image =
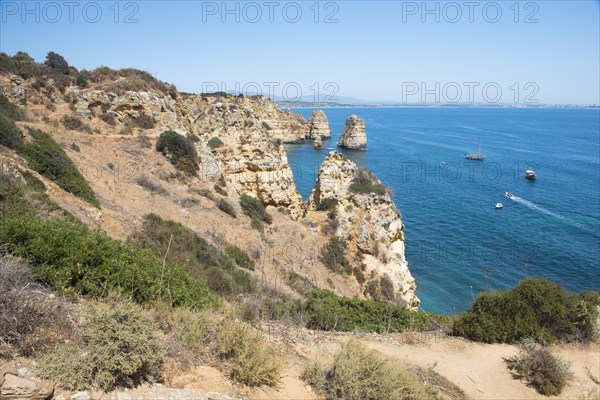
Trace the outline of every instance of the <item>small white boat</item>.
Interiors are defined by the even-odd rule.
[[[448,164],[444,161],[443,160],[440,164],[443,166],[447,165]]]
[[[525,171],[525,178],[529,180],[536,180],[537,178],[536,173],[532,170],[529,170]]]
[[[514,196],[511,192],[507,192],[506,191],[505,196],[510,199],[514,197]]]
[[[503,208],[503,204],[501,203],[497,203],[495,206],[496,209],[501,209]]]

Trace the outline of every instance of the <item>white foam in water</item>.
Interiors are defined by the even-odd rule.
[[[536,210],[542,213],[555,218],[561,220],[570,225],[586,231],[592,232],[595,231],[587,227],[566,217],[559,214],[553,212],[543,207],[536,205],[536,204],[524,199],[517,196],[514,196],[510,199],[528,207],[529,208]]]

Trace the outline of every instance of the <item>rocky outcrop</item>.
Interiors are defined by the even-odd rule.
[[[415,293],[416,283],[409,270],[405,255],[404,228],[401,216],[389,194],[382,190],[381,182],[372,175],[360,170],[355,163],[333,150],[323,162],[320,168],[316,185],[307,204],[309,210],[316,210],[319,204],[326,199],[333,199],[337,224],[336,235],[346,240],[349,245],[347,254],[358,254],[357,266],[364,270],[367,280],[364,285],[367,295],[378,299],[400,303],[411,309],[418,309],[420,302]],[[373,187],[380,189],[369,193],[357,193],[350,190],[350,186],[357,176],[372,178]]]
[[[188,111],[188,116],[192,131],[206,142],[216,136],[225,144],[221,147],[213,150],[212,154],[219,163],[222,172],[228,182],[233,185],[238,192],[250,194],[261,200],[263,204],[277,207],[282,206],[289,208],[294,217],[300,214],[301,198],[296,189],[291,168],[288,162],[282,139],[276,135],[267,121],[274,121],[277,115],[282,115],[271,101],[265,98],[252,98],[232,96],[192,96],[185,101],[183,108]]]
[[[37,379],[31,376],[29,369],[25,367],[12,367],[8,365],[4,367],[0,367],[0,399],[7,400],[21,400],[25,399],[34,400],[41,400],[50,399],[54,393],[54,383]]]
[[[298,215],[302,201],[296,189],[291,169],[282,143],[304,141],[307,130],[307,124],[303,117],[290,111],[282,112],[270,99],[263,97],[196,95],[189,96],[171,95],[160,92],[126,91],[120,94],[100,89],[96,86],[84,89],[74,86],[67,87],[64,96],[50,97],[44,88],[34,89],[26,80],[14,75],[1,75],[0,80],[0,91],[12,100],[21,104],[53,102],[57,105],[64,105],[68,101],[74,113],[94,126],[98,134],[137,130],[143,131],[147,137],[156,137],[167,128],[183,135],[193,134],[203,139],[196,144],[201,162],[201,178],[213,181],[223,176],[239,193],[246,193],[258,198],[266,205],[289,207],[293,216]],[[224,146],[211,150],[205,145],[213,136],[223,140]]]
[[[319,150],[323,148],[322,140],[320,136],[317,136],[314,141],[313,145],[314,149],[315,149]]]
[[[367,140],[365,129],[364,122],[355,115],[352,115],[347,118],[345,126],[341,136],[338,142],[338,147],[354,150],[366,150]]]
[[[312,114],[310,119],[308,123],[308,133],[307,137],[314,140],[319,139],[326,139],[331,137],[331,130],[329,126],[328,120],[324,112],[320,110],[315,110]]]

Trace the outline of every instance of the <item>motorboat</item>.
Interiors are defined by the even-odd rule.
[[[495,206],[496,209],[501,209],[503,208],[503,204],[501,203],[497,203]]]
[[[536,180],[537,178],[536,173],[532,170],[526,170],[525,173],[525,178],[529,180]]]
[[[508,199],[511,199],[515,196],[510,192],[506,192],[505,195]]]

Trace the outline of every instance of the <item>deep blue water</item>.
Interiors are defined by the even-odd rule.
[[[304,200],[308,198],[315,182],[319,165],[330,150],[335,149],[347,116],[354,113],[364,120],[368,139],[367,152],[342,151],[351,159],[374,172],[384,184],[393,188],[395,201],[402,213],[405,226],[407,255],[411,271],[416,280],[423,310],[442,313],[460,312],[469,306],[480,291],[508,289],[525,277],[543,277],[559,283],[569,291],[600,290],[600,111],[569,109],[412,109],[335,108],[324,110],[333,129],[332,139],[324,142],[325,150],[315,151],[311,142],[304,145],[286,145],[298,188]],[[485,162],[464,160],[464,153],[476,152],[479,137]],[[524,179],[524,171],[532,167],[537,173],[539,179],[533,183]],[[308,119],[313,109],[294,109]],[[507,190],[518,196],[514,201],[504,198]],[[498,211],[493,207],[498,202],[504,203],[504,209]]]

